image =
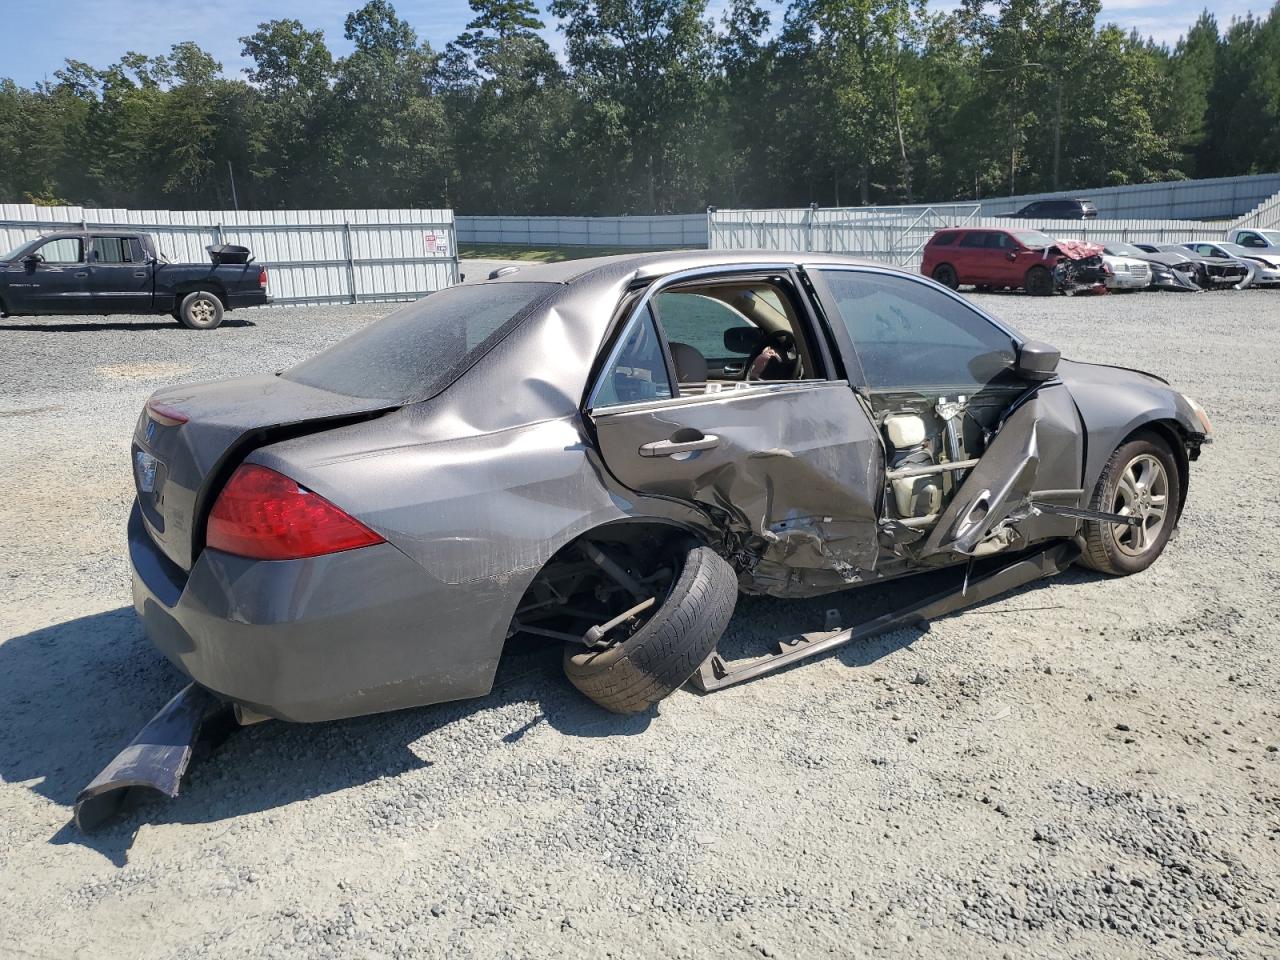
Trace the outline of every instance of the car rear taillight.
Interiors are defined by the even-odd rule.
[[[179,426],[188,422],[189,416],[175,407],[152,400],[146,402],[146,410],[151,419],[163,426]]]
[[[259,560],[299,559],[354,549],[384,542],[383,538],[322,497],[302,487],[283,474],[257,464],[242,464],[235,471],[218,497],[209,516],[206,540],[208,546],[228,553]]]
[[[260,267],[260,273],[259,284],[261,288],[266,289],[268,285],[268,272],[266,267]]]

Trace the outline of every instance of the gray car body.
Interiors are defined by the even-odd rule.
[[[825,285],[808,267],[884,271],[888,268],[834,255],[696,251],[613,257],[526,268],[492,283],[539,280],[561,285],[554,295],[439,394],[401,407],[341,397],[272,376],[164,389],[152,399],[189,409],[201,430],[157,427],[144,411],[134,438],[135,450],[160,449],[167,460],[155,495],[140,493],[128,526],[135,605],[154,644],[198,683],[257,712],[289,720],[317,721],[482,695],[489,691],[514,612],[530,583],[552,556],[581,535],[619,523],[663,524],[692,533],[735,561],[744,591],[782,596],[813,595],[966,559],[994,523],[1012,523],[1026,542],[1072,536],[1080,521],[1017,510],[1037,485],[1075,505],[1095,486],[1111,451],[1144,426],[1166,434],[1184,466],[1205,437],[1187,399],[1156,377],[1127,369],[1061,361],[1057,376],[1011,413],[931,534],[935,555],[924,563],[910,561],[882,520],[885,450],[861,398],[860,368],[841,323],[828,324]],[[658,288],[689,277],[758,270],[812,278],[814,315],[834,354],[828,382],[787,382],[693,400],[640,403],[594,414],[587,407],[591,385],[622,323]],[[304,560],[254,561],[202,546],[202,527],[214,493],[239,462],[264,464],[331,501],[385,538],[379,545]],[[619,480],[615,453],[686,417],[714,426],[724,449],[704,466],[667,459],[639,464]],[[998,501],[981,531],[968,524],[965,514],[982,498]],[[890,271],[956,297],[926,278]]]

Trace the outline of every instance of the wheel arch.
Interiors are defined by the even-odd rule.
[[[187,281],[177,284],[174,288],[175,310],[180,309],[183,301],[190,294],[203,291],[214,295],[222,305],[224,311],[230,309],[228,293],[225,287],[220,281],[212,280],[199,280],[197,281]]]
[[[721,538],[711,528],[670,517],[645,515],[641,516],[627,516],[604,521],[564,539],[544,562],[525,579],[524,587],[513,610],[512,621],[530,596],[536,591],[546,577],[550,576],[559,564],[566,563],[577,547],[585,542],[597,544],[641,541],[654,537],[667,542],[681,537],[691,539],[702,545],[710,547],[732,564],[732,558],[728,556]],[[515,634],[509,631],[500,651],[500,659],[508,655]]]
[[[1155,418],[1137,425],[1117,444],[1117,448],[1125,443],[1148,437],[1156,437],[1169,447],[1178,470],[1179,488],[1179,498],[1175,520],[1175,525],[1180,518],[1186,500],[1190,477],[1189,458],[1187,452],[1187,444],[1190,439],[1184,426],[1174,418]]]

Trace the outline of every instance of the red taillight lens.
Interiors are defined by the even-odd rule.
[[[320,496],[301,487],[293,480],[271,469],[256,464],[244,464],[236,469],[214,504],[207,526],[207,546],[229,553],[260,560],[298,559],[348,550],[384,542],[383,538]]]
[[[268,284],[268,272],[266,267],[260,267],[260,277],[259,281],[260,287],[265,289]]]
[[[147,413],[152,419],[163,426],[178,426],[189,421],[188,415],[174,407],[154,401],[148,401],[146,405]]]

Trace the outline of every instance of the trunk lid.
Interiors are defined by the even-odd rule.
[[[154,393],[139,419],[133,440],[132,457],[135,486],[141,511],[151,537],[168,558],[184,570],[189,570],[204,541],[204,522],[214,496],[232,471],[251,450],[270,442],[369,417],[399,406],[391,401],[345,396],[272,375],[268,375],[169,388]],[[189,419],[175,424],[175,413]]]

